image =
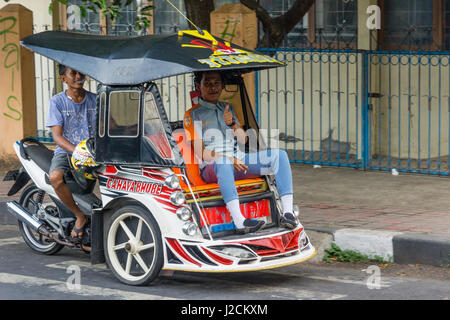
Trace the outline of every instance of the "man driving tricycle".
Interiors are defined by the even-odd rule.
[[[201,177],[206,183],[218,183],[226,206],[232,217],[238,233],[256,232],[265,225],[265,221],[245,218],[242,214],[239,204],[239,199],[234,180],[240,180],[259,177],[264,174],[274,174],[277,183],[281,198],[283,214],[281,218],[281,225],[293,230],[297,224],[293,211],[293,200],[292,177],[289,161],[286,152],[278,149],[255,152],[246,154],[239,147],[238,142],[243,145],[248,142],[248,137],[239,122],[230,104],[219,101],[224,85],[223,77],[220,72],[214,71],[207,72],[196,72],[194,78],[195,87],[200,93],[199,106],[187,114],[184,122],[187,135],[193,144],[196,156],[203,161],[200,165]]]

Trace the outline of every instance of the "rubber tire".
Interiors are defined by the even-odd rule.
[[[32,250],[42,254],[49,255],[53,255],[60,251],[60,250],[64,248],[64,245],[59,244],[55,242],[53,246],[46,248],[37,247],[29,237],[25,229],[30,230],[23,222],[19,221],[18,222],[19,229],[25,242]],[[24,206],[24,202],[28,199],[30,195],[40,190],[33,184],[29,184],[23,191],[19,200],[19,204],[23,206],[26,210],[28,208]]]
[[[161,233],[158,225],[156,221],[149,211],[137,205],[127,205],[120,208],[114,212],[107,222],[104,231],[104,251],[107,265],[119,281],[128,285],[139,286],[144,286],[149,284],[159,275],[164,263],[163,245]],[[133,281],[123,278],[115,269],[110,257],[108,237],[112,226],[113,226],[115,221],[123,215],[129,213],[136,214],[146,222],[152,233],[155,245],[154,250],[154,256],[153,263],[149,269],[150,269],[146,276],[139,280]]]

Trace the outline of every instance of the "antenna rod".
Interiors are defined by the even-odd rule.
[[[202,31],[199,27],[198,27],[189,19],[170,1],[169,0],[165,0],[180,13],[192,26],[194,26],[197,31],[202,35],[204,35],[203,29]]]

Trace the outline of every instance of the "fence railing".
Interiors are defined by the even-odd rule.
[[[449,176],[449,155],[450,143],[450,81],[449,52],[401,51],[368,51],[352,49],[349,42],[344,47],[331,41],[323,47],[320,29],[315,44],[309,43],[305,48],[289,49],[257,49],[287,63],[284,67],[256,72],[255,110],[258,120],[269,146],[273,144],[285,149],[293,162],[381,170],[397,169],[398,171],[424,173]],[[59,81],[54,63],[45,57],[35,54],[36,78],[37,138],[51,142],[51,135],[45,124],[49,100],[62,85]],[[193,88],[191,75],[181,75],[157,81],[170,121],[180,120],[190,105],[189,91]],[[85,85],[89,91],[96,92],[97,84],[95,80],[90,80]],[[276,135],[271,129],[278,129]]]
[[[292,161],[298,162],[353,167],[359,167],[361,163],[361,139],[360,130],[361,126],[362,82],[362,54],[355,50],[329,50],[299,49],[295,50],[287,49],[280,50],[274,49],[260,50],[268,54],[274,54],[275,58],[286,63],[285,67],[261,71],[257,73],[256,82],[256,93],[257,97],[256,113],[261,127],[271,133],[271,128],[278,128],[279,136],[265,136],[269,144],[275,139],[279,146],[287,151]]]
[[[260,126],[264,129],[278,128],[280,134],[276,137],[266,136],[269,142],[275,138],[281,147],[287,151],[294,162],[384,170],[395,169],[399,171],[443,175],[449,175],[450,124],[450,73],[448,52],[399,52],[352,50],[280,49],[259,49],[265,53],[274,55],[277,59],[286,63],[285,67],[257,72],[256,78],[256,111]]]
[[[450,128],[450,78],[449,53],[443,52],[421,52],[409,53],[387,52],[373,52],[368,54],[370,68],[369,73],[369,88],[368,121],[371,127],[368,139],[368,167],[372,169],[388,170],[394,168],[400,171],[449,175]]]

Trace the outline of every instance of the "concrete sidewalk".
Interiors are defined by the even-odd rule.
[[[292,164],[294,183],[294,201],[300,205],[301,221],[306,229],[330,234],[333,241],[343,249],[356,250],[372,257],[379,256],[392,260],[397,263],[426,264],[438,266],[450,264],[450,178],[415,174],[402,174],[395,176],[389,172],[365,171],[348,168],[322,167],[316,169],[311,165]]]
[[[295,203],[300,206],[301,221],[310,235],[312,243],[319,248],[319,257],[333,240],[342,249],[356,250],[373,257],[377,255],[392,260],[397,263],[426,264],[438,266],[450,264],[450,178],[413,174],[401,174],[395,177],[388,172],[364,171],[345,168],[324,167],[315,169],[312,165],[292,164]],[[11,201],[6,195],[13,182],[0,182],[0,224],[15,224],[16,222],[6,211],[6,201]],[[3,180],[4,173],[0,171],[0,180]],[[18,199],[17,195],[12,199]],[[329,241],[323,241],[328,237]]]

